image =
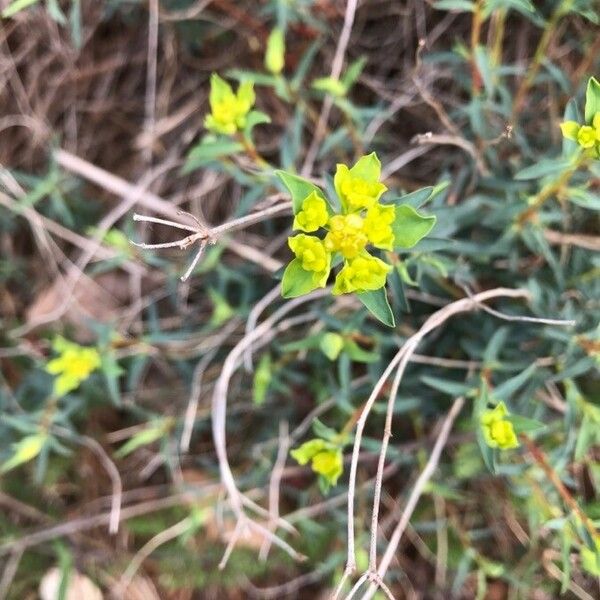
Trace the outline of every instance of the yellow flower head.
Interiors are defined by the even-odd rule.
[[[230,85],[215,73],[211,77],[211,88],[209,98],[211,113],[205,117],[205,127],[217,133],[232,135],[245,127],[247,115],[255,103],[255,96],[252,82],[244,82],[240,84],[236,95]]]
[[[343,458],[341,448],[332,443],[322,439],[316,438],[302,444],[299,448],[291,451],[291,456],[301,465],[306,465],[310,460],[313,471],[325,478],[330,485],[335,485],[339,477],[343,471]]]
[[[323,241],[314,236],[301,234],[288,238],[288,244],[292,251],[301,262],[304,270],[318,273],[328,272],[330,267],[330,255],[326,250]]]
[[[364,221],[358,214],[350,214],[348,215],[337,215],[332,217],[328,222],[329,232],[325,239],[325,247],[330,252],[340,251],[345,258],[353,258],[363,251],[368,241],[367,236],[363,229]]]
[[[379,182],[381,171],[381,165],[375,153],[362,157],[350,170],[346,165],[338,164],[334,178],[334,184],[336,192],[340,198],[342,205],[348,213],[373,206],[387,189],[385,185]]]
[[[318,195],[314,191],[304,199],[300,212],[297,213],[293,224],[293,229],[308,232],[313,232],[324,226],[327,222],[329,217],[325,200]]]
[[[101,362],[100,356],[98,352],[95,348],[83,347],[59,337],[54,344],[54,349],[60,353],[59,356],[48,362],[45,370],[49,373],[57,376],[54,382],[53,392],[55,396],[60,397],[77,388],[95,370],[100,366]]]
[[[591,125],[581,125],[574,121],[568,121],[564,122],[560,125],[563,136],[566,138],[577,142],[579,146],[587,150],[594,148],[595,144],[600,144],[600,112],[597,112],[593,117]]]
[[[390,250],[393,250],[394,240],[394,235],[392,229],[392,225],[395,219],[395,206],[391,205],[385,206],[377,203],[368,209],[364,222],[363,228],[368,238],[369,242],[378,248]]]
[[[493,448],[508,449],[519,447],[519,443],[512,423],[506,419],[509,413],[504,403],[500,402],[494,409],[487,410],[482,413],[480,417],[480,424],[485,442],[489,446]]]
[[[371,256],[366,252],[361,255],[351,260],[347,261],[336,277],[333,292],[334,295],[353,292],[359,292],[378,289],[384,286],[386,281],[387,275],[392,267],[376,257]]]
[[[596,141],[596,130],[591,126],[585,125],[580,127],[577,134],[577,141],[579,145],[583,148],[591,148],[595,145]]]

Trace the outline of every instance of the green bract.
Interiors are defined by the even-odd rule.
[[[327,202],[325,193],[312,183],[295,175],[280,171],[278,175],[291,194],[294,214],[293,228],[313,235],[299,234],[289,238],[289,245],[296,258],[290,262],[283,275],[282,292],[283,297],[293,297],[305,294],[319,287],[325,287],[332,267],[341,258],[342,266],[335,278],[332,294],[358,293],[366,307],[385,323],[393,325],[393,316],[387,315],[384,287],[391,265],[371,253],[371,248],[390,251],[412,247],[428,234],[435,223],[435,217],[422,215],[408,204],[383,204],[379,201],[387,188],[381,181],[381,164],[375,153],[361,157],[352,168],[338,163],[334,179],[334,186],[339,202]],[[383,297],[371,298],[364,295],[380,291]],[[339,214],[333,214],[331,206],[341,206]]]
[[[283,70],[285,58],[285,40],[283,31],[276,27],[270,34],[267,43],[267,47],[265,57],[265,66],[267,70],[276,75],[280,73]]]

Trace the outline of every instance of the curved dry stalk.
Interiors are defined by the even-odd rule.
[[[228,460],[226,434],[227,396],[230,380],[239,365],[243,353],[251,344],[255,343],[260,347],[270,342],[279,332],[301,323],[307,322],[314,318],[313,313],[303,314],[293,317],[275,327],[276,323],[289,312],[307,302],[329,294],[329,288],[325,288],[287,302],[270,317],[250,333],[242,338],[225,359],[220,376],[214,387],[212,401],[212,423],[213,439],[218,460],[221,479],[226,490],[231,507],[237,519],[242,522],[243,527],[250,526],[271,537],[272,541],[296,557],[301,557],[284,542],[271,533],[268,529],[249,519],[243,510],[243,495],[238,489]]]
[[[472,297],[464,298],[448,305],[431,315],[417,333],[410,337],[388,365],[374,387],[357,422],[349,479],[348,512],[348,546],[347,563],[344,573],[343,580],[347,579],[356,569],[354,530],[354,506],[358,461],[362,436],[367,419],[374,404],[386,381],[394,369],[398,366],[400,379],[406,366],[419,343],[427,334],[441,325],[453,315],[477,309],[480,302],[499,297],[522,298],[529,298],[529,291],[522,289],[496,288],[478,294]],[[342,587],[338,586],[334,599],[338,597]]]
[[[218,335],[218,341],[216,345],[200,359],[194,370],[192,378],[192,385],[188,402],[184,418],[184,422],[180,442],[180,451],[188,453],[192,434],[202,387],[202,379],[207,368],[217,354],[223,343],[233,332],[239,324],[238,319],[231,319]]]
[[[120,598],[124,596],[135,575],[145,560],[157,549],[162,545],[170,541],[179,537],[188,531],[194,524],[194,518],[189,516],[172,526],[162,531],[153,537],[136,553],[123,573],[116,586],[116,595]]]
[[[278,283],[275,287],[268,292],[265,296],[254,305],[249,314],[246,324],[245,335],[250,335],[251,333],[256,327],[258,319],[264,310],[280,296],[280,284]],[[249,373],[252,369],[252,344],[250,344],[244,353],[244,369]]]
[[[269,488],[269,522],[268,526],[271,531],[275,531],[279,518],[279,508],[280,486],[290,444],[289,425],[285,420],[279,423],[279,445],[274,465],[272,471]],[[270,540],[265,538],[259,553],[259,559],[262,561],[266,560],[270,549]]]
[[[383,586],[383,578],[396,551],[403,533],[428,482],[435,472],[442,451],[445,446],[453,424],[464,404],[464,398],[460,397],[455,400],[444,420],[434,447],[427,463],[416,482],[407,501],[405,508],[392,535],[379,567],[375,573],[377,579],[372,584],[363,596],[361,600],[369,600],[378,588]]]

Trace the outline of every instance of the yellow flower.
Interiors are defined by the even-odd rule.
[[[493,448],[508,449],[519,447],[519,443],[512,423],[506,419],[509,413],[504,403],[500,402],[494,409],[487,410],[482,413],[480,417],[480,424],[485,442],[489,446]]]
[[[330,485],[335,485],[339,477],[343,471],[343,458],[341,448],[332,443],[322,439],[316,438],[306,442],[296,449],[291,451],[291,456],[301,465],[306,465],[310,460],[312,470],[325,478]]]
[[[587,150],[593,149],[596,144],[600,143],[600,112],[597,112],[593,117],[591,125],[581,125],[574,121],[567,121],[560,124],[561,130],[564,137],[577,142],[579,146]],[[593,150],[591,155],[594,155]]]
[[[372,154],[362,157],[350,170],[346,165],[338,164],[334,178],[335,189],[346,211],[351,212],[373,206],[387,189],[379,180],[381,169],[380,162],[373,152]]]
[[[60,353],[60,355],[47,363],[45,370],[49,373],[57,376],[54,382],[54,386],[53,391],[54,395],[60,397],[77,388],[95,370],[100,366],[101,362],[100,356],[98,352],[95,348],[83,347],[59,337],[54,344],[54,349]]]
[[[584,126],[580,127],[577,134],[577,141],[579,145],[583,148],[591,148],[595,145],[596,139],[596,132],[594,128],[585,124]]]
[[[358,214],[350,214],[348,215],[337,215],[332,217],[328,222],[329,232],[325,239],[325,248],[330,252],[340,251],[345,258],[353,258],[363,251],[368,241],[367,235],[363,230],[364,221]]]
[[[303,269],[317,273],[329,272],[331,255],[326,251],[323,241],[314,236],[300,234],[288,239],[289,246],[299,260],[301,261]]]
[[[395,206],[391,205],[385,206],[377,203],[368,209],[364,222],[363,228],[369,240],[375,247],[389,250],[393,250],[394,240],[394,235],[391,226],[395,219]]]
[[[325,200],[319,196],[314,191],[304,199],[302,205],[300,212],[298,212],[294,220],[293,229],[298,229],[307,232],[313,232],[326,225],[329,217]]]
[[[245,127],[247,115],[254,104],[255,98],[252,82],[244,82],[239,85],[236,95],[230,85],[215,73],[211,77],[211,87],[209,99],[211,113],[205,117],[205,127],[217,133],[232,135]]]
[[[371,256],[366,252],[361,255],[353,259],[346,262],[345,265],[337,275],[332,293],[336,295],[353,292],[360,292],[379,289],[385,285],[387,276],[392,267],[379,259]]]

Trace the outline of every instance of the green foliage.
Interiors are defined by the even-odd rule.
[[[209,597],[276,595],[288,581],[311,583],[293,592],[300,597],[319,596],[337,585],[344,570],[349,462],[357,422],[378,379],[402,346],[438,311],[460,299],[468,308],[425,335],[404,369],[392,411],[379,523],[393,527],[428,459],[450,405],[459,396],[466,400],[410,521],[410,528],[384,579],[396,598],[412,587],[422,597],[597,595],[600,414],[598,299],[600,295],[598,160],[600,90],[593,0],[534,2],[527,0],[443,0],[419,4],[417,13],[359,2],[338,77],[330,76],[344,16],[326,2],[220,3],[201,9],[190,1],[161,1],[156,30],[152,4],[116,0],[96,5],[48,0],[4,3],[6,46],[3,145],[0,203],[0,417],[2,489],[9,508],[0,517],[4,553],[20,548],[15,543],[78,528],[77,537],[27,547],[12,581],[9,599],[34,597],[45,572],[57,564],[66,575],[75,559],[102,586],[118,580],[141,548],[153,548],[137,572],[160,596]],[[290,521],[300,534],[276,533],[308,559],[299,565],[273,544],[265,562],[256,559],[267,545],[251,527],[242,533],[224,571],[217,568],[235,526],[229,498],[220,495],[221,456],[213,451],[213,425],[227,401],[224,433],[231,476],[252,501]],[[375,399],[359,450],[355,529],[358,567],[368,569],[370,507],[394,371]],[[104,532],[116,483],[113,462],[124,491],[120,541]],[[523,290],[520,297],[469,305],[468,295],[497,287]],[[135,210],[177,222],[184,230],[156,222],[139,227],[124,210],[135,205]],[[187,283],[178,280],[200,242],[207,243]],[[288,314],[289,300],[331,284],[333,292],[298,301]],[[381,526],[377,550],[380,559],[390,532]],[[57,294],[58,318],[42,309]],[[178,522],[180,535],[166,542],[163,534]],[[53,349],[52,340],[60,336],[73,346]],[[270,528],[267,515],[242,508]],[[130,240],[160,244],[140,251]],[[223,391],[223,366],[234,369]],[[412,539],[420,552],[403,552]]]

